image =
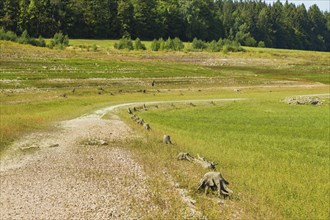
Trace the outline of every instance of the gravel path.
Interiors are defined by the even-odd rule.
[[[36,133],[25,137],[11,147],[21,153],[13,159],[5,159],[1,161],[0,178],[0,219],[107,219],[111,218],[122,219],[134,219],[146,216],[153,208],[148,206],[149,198],[148,189],[145,183],[148,178],[140,165],[133,160],[130,152],[121,148],[106,146],[83,144],[81,142],[88,142],[88,138],[95,140],[117,141],[130,136],[132,131],[121,121],[114,116],[109,120],[100,119],[105,112],[99,111],[93,114],[63,122],[59,125],[57,131],[51,132]]]

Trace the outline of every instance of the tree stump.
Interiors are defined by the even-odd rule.
[[[171,139],[169,135],[165,134],[163,137],[163,143],[168,144],[172,144]]]
[[[196,159],[195,157],[193,162],[200,164],[203,168],[207,169],[211,169],[213,170],[217,167],[214,167],[218,164],[216,162],[212,161],[207,161],[204,157],[200,157],[198,154]]]
[[[131,109],[129,107],[128,110],[128,114],[133,114]]]
[[[228,188],[227,185],[229,185],[229,182],[225,180],[221,174],[222,173],[216,172],[207,172],[200,181],[198,188],[198,190],[205,190],[205,196],[207,193],[209,188],[213,191],[218,191],[218,196],[219,198],[224,197],[224,198],[228,196],[234,192]]]
[[[184,160],[191,161],[191,162],[195,159],[188,153],[184,152],[180,152],[177,157],[178,160]]]
[[[143,125],[144,129],[149,130],[151,130],[150,125],[147,123],[146,123]]]

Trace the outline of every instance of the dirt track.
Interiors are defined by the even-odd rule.
[[[73,218],[82,219],[99,219],[118,218],[122,219],[137,218],[145,215],[150,209],[145,209],[149,198],[147,186],[143,183],[148,179],[142,167],[133,160],[130,152],[121,148],[115,148],[107,146],[89,145],[82,145],[82,142],[87,141],[87,137],[102,140],[120,140],[124,137],[130,137],[130,129],[121,121],[114,116],[109,120],[102,120],[97,113],[61,123],[58,131],[51,133],[41,133],[33,134],[15,143],[13,147],[17,149],[28,146],[35,147],[23,151],[37,151],[33,153],[27,153],[12,160],[1,160],[1,188],[0,201],[1,219],[69,219]],[[57,143],[57,147],[49,147]]]

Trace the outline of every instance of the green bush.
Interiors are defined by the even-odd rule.
[[[160,46],[159,50],[165,50],[166,49],[165,46],[165,41],[161,38],[160,37],[158,41]]]
[[[49,44],[48,47],[52,48],[56,47],[54,48],[62,49],[67,46],[69,45],[69,39],[68,35],[65,35],[61,32],[57,33],[56,32],[53,38]]]
[[[132,40],[130,38],[126,38],[124,37],[120,39],[118,43],[115,43],[114,48],[117,49],[121,50],[124,49],[132,50],[134,49]]]
[[[225,53],[230,52],[234,52],[245,51],[237,41],[233,41],[228,39],[223,39],[221,38],[217,41],[214,40],[210,42],[205,42],[196,38],[195,37],[192,43],[192,49],[196,51],[197,50],[202,51],[206,49],[207,51],[214,52],[218,52],[222,50]]]
[[[244,51],[244,50],[238,42],[234,40],[235,41],[232,41],[227,39],[225,40],[224,41],[224,45],[222,49],[222,50],[224,53],[231,52],[240,52]]]
[[[38,39],[30,38],[29,40],[29,44],[33,45],[34,46],[44,47],[46,46],[46,42],[45,41],[42,37],[43,36],[39,36]]]
[[[10,31],[5,31],[2,27],[0,30],[0,40],[12,41],[16,42],[18,37],[17,36],[14,32]]]
[[[172,48],[176,51],[180,51],[184,49],[184,45],[182,41],[178,38],[176,38],[178,37],[174,38],[173,43],[174,48]]]
[[[151,49],[152,51],[156,51],[160,50],[160,41],[155,39],[154,39],[151,44]]]
[[[164,42],[161,38],[160,45],[160,50],[164,50],[181,51],[183,48],[184,50],[184,45],[182,41],[178,38],[171,39],[170,37]]]
[[[29,44],[35,46],[44,47],[46,46],[46,42],[40,35],[38,39],[32,38],[29,35],[26,29],[19,38],[14,32],[10,31],[5,31],[2,27],[0,30],[0,40],[4,40],[16,42],[22,44]]]
[[[23,31],[22,35],[18,38],[17,42],[21,44],[28,44],[32,42],[30,37],[26,29],[25,31]]]
[[[224,41],[222,38],[220,38],[217,43],[221,50],[223,47],[225,42]]]
[[[207,49],[212,52],[218,52],[220,51],[222,47],[214,40],[210,42],[207,44]]]
[[[98,48],[96,44],[93,44],[92,46],[92,50],[93,52],[97,52]]]
[[[258,47],[264,48],[265,46],[265,45],[264,41],[260,41],[258,44]]]
[[[192,49],[202,50],[207,48],[207,46],[206,42],[205,42],[202,40],[200,40],[196,38],[194,38],[192,42]]]
[[[135,38],[137,39],[134,41],[134,49],[137,50],[146,50],[146,48],[144,44],[143,44],[139,38]]]
[[[174,50],[174,44],[173,40],[169,37],[165,42],[164,45],[164,49],[167,50]]]

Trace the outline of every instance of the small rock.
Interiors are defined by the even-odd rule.
[[[48,147],[51,148],[59,147],[59,144],[53,144]]]

